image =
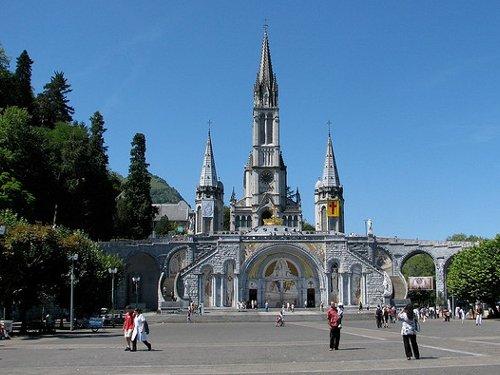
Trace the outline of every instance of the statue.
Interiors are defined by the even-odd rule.
[[[392,293],[392,282],[390,279],[390,278],[387,273],[384,272],[383,288],[384,289],[383,293],[384,297],[391,297]]]
[[[371,219],[367,219],[366,221],[367,233],[368,236],[373,235],[373,221]]]

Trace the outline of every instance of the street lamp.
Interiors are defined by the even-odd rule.
[[[133,281],[135,285],[136,297],[136,308],[138,308],[138,285],[140,281],[140,276],[134,276],[136,277],[132,277],[132,281]]]
[[[70,278],[71,282],[70,303],[70,331],[73,331],[74,327],[73,328],[74,318],[74,262],[78,260],[78,254],[71,254],[68,258],[71,262],[71,269]]]
[[[111,293],[112,311],[114,314],[114,284],[115,276],[117,272],[117,268],[116,267],[114,268],[108,268],[108,272],[111,274],[112,278],[112,286]]]

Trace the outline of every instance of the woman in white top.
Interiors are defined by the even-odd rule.
[[[419,359],[420,357],[418,345],[416,339],[416,334],[418,330],[418,321],[411,304],[408,304],[398,316],[398,318],[402,323],[402,328],[401,332],[406,355],[408,360],[410,360],[412,356],[412,348],[415,359]]]
[[[132,351],[137,351],[137,340],[141,341],[145,344],[149,351],[151,351],[151,345],[148,341],[148,334],[147,323],[141,309],[135,309],[134,314],[134,328],[132,334]]]

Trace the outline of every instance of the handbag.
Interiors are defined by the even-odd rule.
[[[144,321],[144,330],[146,334],[149,334],[149,326],[147,321]]]

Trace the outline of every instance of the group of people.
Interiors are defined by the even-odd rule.
[[[126,341],[126,345],[125,351],[129,351],[134,352],[137,350],[137,341],[141,341],[146,346],[148,351],[152,351],[152,345],[148,341],[149,327],[147,321],[140,308],[137,308],[133,311],[130,306],[127,306],[127,311],[125,315],[123,327],[124,335]]]
[[[396,317],[397,313],[396,308],[395,306],[390,306],[386,305],[382,307],[378,304],[375,313],[377,328],[389,328],[389,322],[391,323],[395,323],[396,321]]]
[[[417,333],[420,329],[418,318],[412,305],[408,304],[398,315],[394,306],[384,306],[384,309],[379,305],[376,312],[377,322],[377,327],[381,328],[382,320],[386,326],[391,319],[392,315],[394,318],[394,323],[396,317],[402,324],[401,332],[405,353],[408,360],[412,358],[419,359],[420,355],[416,337]],[[344,313],[342,305],[337,306],[333,301],[330,306],[327,312],[327,318],[330,329],[330,342],[329,351],[339,350],[340,335],[342,324],[342,320]]]

